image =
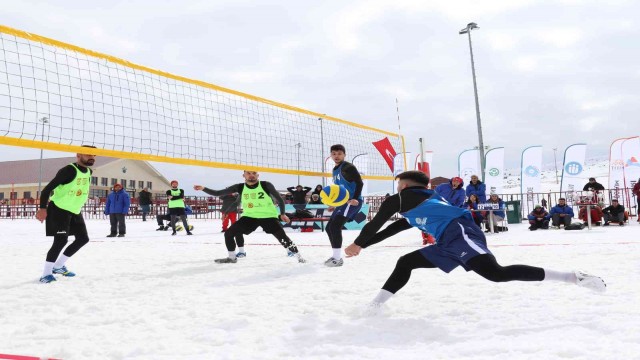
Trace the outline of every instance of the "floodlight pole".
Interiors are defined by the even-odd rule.
[[[39,201],[40,197],[41,190],[42,176],[42,168],[43,154],[43,150],[41,147],[40,151],[39,170],[39,176],[38,187],[37,198]],[[48,122],[48,118],[47,117],[43,117],[38,120],[38,121],[43,123],[41,137],[41,141],[44,142],[44,136],[45,126]]]
[[[480,159],[482,181],[486,180],[485,179],[485,167],[484,148],[480,112],[477,86],[473,53],[472,47],[471,34],[472,29],[479,29],[476,23],[471,22],[467,26],[467,27],[459,31],[459,34],[468,34],[468,39],[470,52],[472,75],[474,90],[475,101],[477,122],[479,145],[479,153]]]

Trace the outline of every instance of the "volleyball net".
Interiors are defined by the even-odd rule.
[[[41,36],[0,25],[0,144],[80,153],[82,144],[95,145],[97,155],[233,169],[246,169],[279,173],[318,176],[331,170],[323,168],[331,145],[342,144],[347,148],[347,161],[358,154],[370,154],[366,179],[392,179],[391,173],[386,161],[371,143],[387,137],[398,153],[403,152],[404,140],[397,134],[303,109],[200,81],[141,66],[118,58]]]

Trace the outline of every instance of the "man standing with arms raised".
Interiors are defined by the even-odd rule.
[[[87,230],[81,211],[88,198],[92,172],[90,168],[95,162],[95,155],[83,154],[78,153],[76,162],[63,167],[41,192],[40,201],[40,207],[35,216],[41,222],[46,221],[46,236],[54,236],[53,243],[47,254],[43,273],[40,282],[45,283],[50,283],[56,280],[53,274],[59,274],[66,277],[72,277],[76,275],[65,267],[65,262],[89,241]],[[67,243],[69,234],[75,236],[74,242],[66,248],[64,252],[60,254]],[[96,148],[93,146],[81,145],[86,148]]]
[[[244,170],[243,175],[245,182],[233,185],[222,190],[212,190],[199,185],[194,185],[194,190],[201,191],[214,196],[221,196],[235,193],[239,194],[243,210],[242,217],[228,228],[224,235],[229,257],[215,260],[216,263],[237,263],[237,257],[246,257],[243,234],[248,235],[260,227],[267,233],[272,234],[291,254],[296,256],[301,264],[306,262],[301,256],[296,246],[286,234],[280,221],[289,222],[289,218],[285,214],[284,202],[271,182],[259,181],[259,174],[255,171]],[[277,202],[279,210],[274,205],[274,198]],[[238,254],[234,251],[238,242]]]
[[[349,199],[347,203],[334,209],[328,222],[325,229],[330,241],[333,253],[332,255],[324,264],[329,267],[338,267],[342,266],[344,262],[341,252],[343,238],[342,237],[342,228],[346,222],[352,220],[359,212],[363,203],[363,199],[361,193],[363,186],[363,181],[356,167],[352,164],[344,160],[346,155],[345,146],[338,144],[330,146],[331,156],[335,164],[333,171],[333,180],[334,184],[345,186],[349,193]]]

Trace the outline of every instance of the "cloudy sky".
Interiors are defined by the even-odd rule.
[[[522,149],[535,144],[544,146],[544,162],[553,162],[553,148],[558,148],[559,162],[565,147],[576,142],[588,143],[587,157],[606,157],[611,140],[621,137],[640,135],[640,73],[636,18],[640,12],[640,3],[632,1],[530,1],[319,1],[154,1],[2,1],[1,24],[116,56],[150,67],[215,84],[355,122],[397,132],[396,97],[399,101],[400,124],[409,151],[418,151],[418,138],[423,137],[427,148],[434,151],[433,175],[450,176],[457,174],[457,154],[478,144],[474,99],[467,37],[457,33],[471,21],[480,27],[472,35],[485,146],[506,148],[507,167],[518,167]],[[241,178],[237,171],[198,169],[162,164],[158,166],[167,177],[221,188]],[[0,148],[0,153],[6,160],[39,157],[39,150]],[[274,180],[279,188],[295,184],[297,177],[263,174],[263,179]],[[317,178],[301,179],[302,184],[311,186],[319,182]],[[47,150],[45,156],[59,156]]]

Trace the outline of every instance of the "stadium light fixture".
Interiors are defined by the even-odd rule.
[[[478,131],[479,147],[478,145],[480,159],[481,171],[482,180],[484,181],[485,177],[485,165],[484,152],[485,148],[483,142],[482,128],[481,121],[477,86],[472,46],[471,37],[471,31],[474,29],[479,29],[476,23],[470,22],[466,27],[458,32],[462,35],[467,34],[468,38],[471,61],[472,75],[474,90],[477,124]]]

